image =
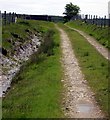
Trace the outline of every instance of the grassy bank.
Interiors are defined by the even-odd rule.
[[[44,36],[45,33],[48,29],[53,27],[51,23],[50,25],[49,22],[42,21],[28,20],[24,20],[18,19],[17,23],[16,24],[12,23],[14,24],[9,24],[5,26],[3,26],[2,35],[2,47],[7,50],[7,55],[9,56],[10,53],[14,54],[14,48],[17,47],[18,47],[24,43],[28,42],[31,38],[32,40],[33,35],[35,34],[41,36],[41,37]]]
[[[73,27],[83,31],[89,34],[89,35],[94,37],[94,39],[95,37],[97,41],[107,48],[109,48],[110,50],[110,46],[109,37],[110,39],[109,28],[107,27],[103,28],[102,26],[102,28],[95,25],[93,25],[83,22],[76,20],[78,21],[72,21],[67,23],[67,25],[70,25],[68,26]]]
[[[13,80],[11,89],[9,91],[6,96],[3,100],[3,118],[59,118],[63,117],[63,115],[61,109],[61,102],[62,96],[61,98],[62,86],[61,81],[62,75],[62,71],[60,63],[60,48],[59,46],[60,42],[59,38],[60,39],[58,31],[56,31],[53,23],[45,22],[41,22],[37,21],[34,27],[39,26],[40,26],[40,31],[42,31],[43,35],[43,42],[38,52],[31,56],[30,60],[22,67],[20,71]]]
[[[95,96],[96,100],[101,107],[104,112],[107,113],[108,111],[108,104],[109,100],[108,99],[108,95],[110,95],[110,89],[108,87],[109,72],[108,69],[108,60],[107,60],[94,49],[93,46],[88,43],[83,36],[82,36],[78,33],[66,27],[62,24],[58,25],[63,28],[67,33],[71,41],[73,49],[74,49],[75,54],[77,58],[82,71],[88,83],[92,90],[95,94]]]

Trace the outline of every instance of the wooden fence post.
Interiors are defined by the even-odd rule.
[[[110,13],[109,16],[108,21],[108,25],[110,28]]]
[[[10,16],[8,12],[7,17],[7,24],[10,24]]]
[[[101,19],[101,29],[103,26],[103,16]]]
[[[85,21],[87,24],[88,15],[85,15]]]
[[[6,11],[4,11],[4,25],[6,25]]]
[[[91,18],[92,20],[92,16],[91,14]]]
[[[101,19],[99,15],[98,22],[99,27],[101,27]]]
[[[12,16],[12,23],[16,22],[15,21],[15,15],[13,11]]]
[[[90,18],[90,22],[92,25],[92,14]]]
[[[11,11],[9,14],[9,25],[11,22]]]
[[[2,14],[0,10],[0,29],[2,25]]]
[[[104,28],[106,25],[106,15],[104,18]]]
[[[2,47],[2,14],[0,10],[0,47]],[[2,116],[1,112],[0,110],[0,113]],[[1,54],[0,57],[2,57]],[[1,68],[1,64],[0,66]],[[2,118],[1,117],[1,119],[2,119]]]
[[[93,21],[92,23],[94,24],[95,22],[95,16],[94,14]]]
[[[2,20],[2,14],[0,10],[0,20]]]
[[[96,19],[95,24],[98,25],[98,16],[96,14]]]

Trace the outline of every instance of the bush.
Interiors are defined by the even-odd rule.
[[[44,36],[43,41],[41,45],[41,46],[38,51],[40,52],[38,53],[43,53],[47,54],[47,56],[53,55],[54,54],[53,49],[55,45],[53,38],[53,37],[55,33],[53,30],[48,30],[46,34]]]

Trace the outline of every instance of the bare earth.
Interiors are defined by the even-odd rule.
[[[95,40],[94,38],[89,35],[88,35],[82,31],[78,30],[79,29],[72,28],[66,25],[68,28],[72,29],[80,34],[92,45],[93,45],[94,48],[101,54],[102,54],[102,57],[103,55],[106,59],[110,60],[110,51],[106,48],[102,46],[104,45],[102,45]]]
[[[56,26],[59,31],[60,31],[61,35],[61,39],[62,57],[62,64],[64,69],[64,73],[65,75],[64,80],[61,81],[63,82],[65,89],[65,95],[63,103],[63,108],[65,115],[69,118],[104,118],[104,115],[97,104],[94,98],[94,95],[87,84],[86,80],[84,80],[84,77],[82,73],[78,64],[78,62],[74,54],[74,52],[72,48],[71,44],[67,35],[64,30],[63,30],[57,26]]]

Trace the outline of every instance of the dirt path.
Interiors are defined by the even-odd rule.
[[[66,90],[65,94],[64,103],[64,109],[63,107],[66,116],[70,118],[103,118],[104,116],[103,114],[97,105],[94,98],[94,94],[92,93],[90,89],[87,85],[86,79],[85,81],[83,78],[83,76],[80,69],[76,58],[70,42],[68,37],[64,30],[63,30],[57,26],[56,26],[59,31],[60,31],[61,35],[61,39],[62,57],[62,64],[64,68],[65,77],[62,81],[64,84]]]
[[[103,46],[99,43],[92,37],[89,35],[88,35],[82,31],[78,30],[79,29],[72,28],[66,25],[68,28],[72,29],[82,35],[90,44],[94,46],[94,49],[95,47],[97,51],[101,54],[107,59],[110,60],[110,51],[109,51],[105,48],[103,47],[105,46]]]

